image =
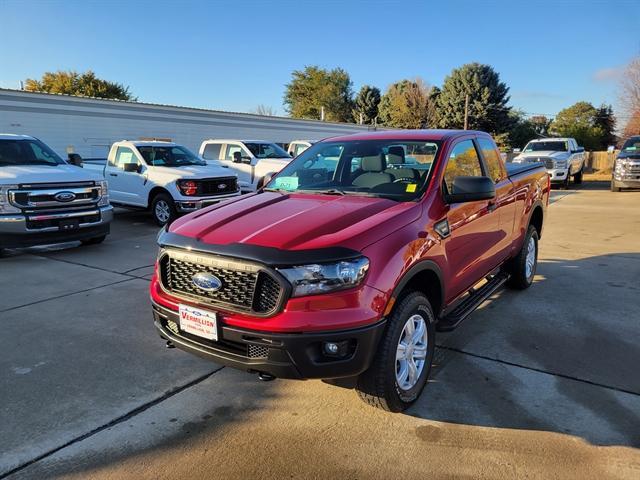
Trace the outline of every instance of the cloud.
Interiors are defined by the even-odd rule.
[[[594,81],[599,82],[604,82],[617,81],[622,75],[624,71],[624,67],[617,66],[619,67],[602,68],[595,71],[592,77]]]

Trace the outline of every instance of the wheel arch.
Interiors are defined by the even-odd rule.
[[[150,191],[147,200],[147,208],[151,208],[152,203],[154,198],[159,194],[161,193],[165,193],[170,197],[173,199],[173,197],[169,191],[165,188],[160,186],[154,186]]]
[[[429,300],[435,316],[437,319],[445,305],[443,275],[439,266],[434,262],[430,260],[425,260],[418,263],[407,270],[393,290],[392,294],[385,313],[388,314],[398,298],[404,291],[411,290],[419,291],[425,294]]]
[[[531,224],[535,227],[538,234],[538,238],[541,238],[543,229],[544,211],[541,202],[536,202],[533,207],[529,216],[529,220],[527,224],[527,229]]]

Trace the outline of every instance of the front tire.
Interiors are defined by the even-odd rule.
[[[101,243],[106,239],[106,235],[102,235],[102,236],[92,238],[84,240],[81,240],[82,245],[96,245]]]
[[[621,188],[616,186],[616,183],[614,179],[612,179],[611,182],[610,186],[610,190],[613,192],[620,192],[621,190]]]
[[[561,185],[561,188],[565,190],[567,190],[569,189],[570,179],[570,174],[568,171],[566,177],[564,180]]]
[[[376,355],[369,369],[360,375],[357,380],[356,389],[361,399],[369,405],[391,412],[400,412],[406,409],[416,401],[427,383],[435,349],[435,317],[428,299],[422,292],[413,291],[406,294],[396,305],[388,320],[384,335],[380,342]]]
[[[158,226],[164,226],[174,221],[177,217],[177,212],[174,201],[171,196],[165,193],[158,193],[153,199],[151,206],[151,212],[154,220]]]
[[[515,289],[522,290],[528,288],[533,282],[537,268],[538,250],[538,233],[535,227],[531,225],[528,228],[523,245],[517,256],[511,262],[510,275],[508,286]]]
[[[580,171],[574,175],[574,183],[577,184],[582,184],[583,178],[583,171],[584,167],[582,167]]]

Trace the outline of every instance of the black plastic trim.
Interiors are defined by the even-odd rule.
[[[174,311],[153,303],[154,324],[162,338],[169,340],[177,347],[188,352],[230,367],[251,372],[267,373],[279,378],[306,379],[316,378],[325,379],[352,377],[364,372],[371,364],[386,324],[386,318],[365,327],[347,330],[305,333],[273,333],[243,329],[222,324],[218,326],[218,342],[204,340],[197,341],[175,333],[163,325],[168,319],[178,324],[178,313]],[[353,340],[356,344],[352,353],[345,359],[319,358],[318,346],[323,342]],[[255,345],[264,346],[270,350],[267,358],[251,358],[238,353],[237,348],[230,348],[224,343],[242,346]]]
[[[21,233],[7,233],[0,235],[0,248],[24,248],[34,246],[85,240],[110,234],[110,224],[106,223],[93,227],[83,227],[76,230],[68,231],[58,231],[34,233],[38,231],[32,231]]]
[[[398,296],[415,275],[424,271],[430,271],[436,274],[440,285],[440,307],[439,311],[433,311],[437,318],[440,312],[442,312],[445,307],[445,292],[442,273],[440,267],[434,262],[430,260],[423,260],[413,266],[405,273],[392,292],[392,298],[397,298]]]
[[[235,243],[226,245],[208,244],[193,238],[166,231],[159,235],[158,242],[161,247],[172,247],[232,258],[250,260],[273,268],[297,266],[315,263],[329,263],[363,257],[360,252],[344,247],[333,247],[309,250],[284,250],[272,247]]]

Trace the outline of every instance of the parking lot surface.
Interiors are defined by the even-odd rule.
[[[577,189],[553,192],[542,238],[536,283],[526,292],[500,291],[451,334],[440,334],[431,381],[419,401],[404,414],[388,414],[364,405],[352,391],[317,381],[258,381],[256,376],[222,367],[174,349],[168,351],[153,329],[147,290],[155,255],[156,228],[143,213],[118,211],[112,234],[104,244],[82,248],[72,245],[10,251],[0,262],[0,464],[0,478],[150,478],[522,478],[640,478],[640,208],[640,192],[609,193],[607,184],[589,183]]]

